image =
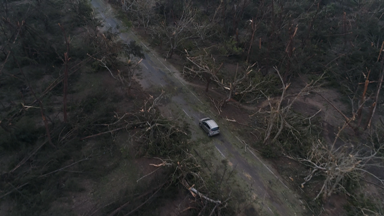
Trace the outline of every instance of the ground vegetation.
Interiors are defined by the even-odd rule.
[[[304,191],[310,191],[308,199],[321,200],[314,205],[325,205],[332,195],[344,194],[350,202],[346,208],[350,214],[383,214],[381,204],[367,207],[365,200],[360,206],[355,203],[368,199],[360,193],[370,185],[361,183],[373,178],[377,189],[382,188],[383,181],[379,174],[383,167],[382,149],[383,143],[380,133],[383,127],[381,116],[383,100],[381,94],[384,70],[383,47],[384,42],[383,19],[384,4],[380,1],[248,1],[183,1],[161,0],[146,1],[147,9],[138,17],[128,5],[135,6],[138,2],[126,0],[123,5],[118,1],[110,1],[123,9],[138,29],[144,29],[144,34],[165,58],[170,61],[174,58],[183,59],[184,63],[181,67],[186,78],[193,83],[201,83],[217,112],[222,115],[225,105],[230,102],[248,110],[251,106],[256,112],[248,117],[255,123],[252,132],[261,137],[251,145],[260,150],[264,156],[273,158],[286,157],[302,164],[303,172],[299,175],[304,181],[298,184]],[[331,100],[332,95],[326,95],[326,89],[332,89],[341,94],[338,98]],[[139,17],[147,17],[146,25],[142,24]],[[211,88],[220,93],[212,97]],[[328,113],[331,109],[334,117],[331,121]],[[310,189],[306,186],[312,182],[314,186]],[[308,106],[307,111],[297,106]],[[319,207],[317,214],[323,210]]]
[[[182,200],[176,213],[186,215],[233,215],[240,211],[241,200],[230,200],[233,193],[242,198],[241,191],[233,186],[234,169],[228,166],[225,160],[209,173],[200,167],[201,162],[191,153],[193,146],[197,144],[190,139],[191,135],[188,124],[184,120],[171,121],[160,114],[158,106],[164,98],[164,93],[151,95],[143,90],[133,77],[140,72],[140,63],[145,56],[141,47],[135,42],[125,43],[112,31],[104,30],[100,20],[96,19],[88,1],[49,1],[42,0],[33,2],[15,1],[3,1],[1,9],[0,34],[0,127],[0,215],[154,215],[162,211],[167,215],[170,210],[161,208],[168,203]],[[145,9],[147,2],[135,1],[129,5]],[[175,37],[171,42],[171,52],[177,48],[179,37]],[[141,17],[143,27],[149,25],[145,17]]]

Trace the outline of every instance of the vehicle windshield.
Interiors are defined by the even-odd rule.
[[[212,128],[211,131],[218,131],[219,129],[219,127],[214,127],[216,128]]]

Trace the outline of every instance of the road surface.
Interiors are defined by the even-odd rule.
[[[126,28],[123,23],[114,16],[115,12],[107,3],[102,0],[92,0],[91,3],[94,9],[95,15],[99,17],[104,23],[104,27],[119,35],[120,38],[127,43],[134,39],[139,45],[142,45],[145,51],[145,59],[141,62],[142,68],[140,74],[137,78],[143,88],[151,92],[159,92],[165,89],[172,92],[168,99],[167,109],[161,109],[165,116],[169,112],[174,113],[167,116],[183,115],[183,119],[190,123],[192,130],[192,134],[193,138],[207,136],[198,127],[198,120],[204,117],[210,116],[211,117],[215,116],[210,107],[209,102],[199,96],[183,79],[178,71],[170,64],[147,45],[146,42],[137,35],[131,30]],[[244,146],[241,142],[239,137],[234,134],[230,131],[218,120],[220,125],[221,135],[210,139],[209,143],[204,145],[213,145],[218,154],[217,160],[227,159],[237,171],[237,177],[247,184],[246,186],[261,209],[256,210],[255,215],[303,215],[305,211],[303,203],[295,192],[291,190],[270,166],[251,150],[244,151],[240,146]]]

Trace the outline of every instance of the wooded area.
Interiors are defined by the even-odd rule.
[[[211,170],[196,150],[191,150],[202,141],[192,139],[189,123],[182,119],[170,120],[161,115],[158,106],[164,98],[164,92],[154,95],[145,92],[134,79],[145,56],[141,46],[134,41],[125,44],[113,31],[102,31],[102,22],[97,19],[88,1],[41,0],[30,2],[5,0],[1,2],[0,11],[0,214],[15,215],[64,215],[79,213],[67,207],[75,203],[70,197],[85,191],[96,201],[84,215],[151,215],[167,203],[186,197],[179,214],[192,215],[243,215],[251,202],[234,183],[235,167],[230,167],[225,160]],[[303,1],[225,0],[218,1],[186,0],[108,0],[123,13],[127,26],[142,34],[161,55],[169,61],[179,61],[180,72],[188,82],[201,85],[212,102],[212,109],[220,116],[229,104],[236,104],[240,109],[247,108],[254,113],[247,116],[250,123],[244,127],[245,136],[257,135],[249,145],[271,161],[286,158],[298,163],[296,190],[309,201],[308,214],[321,214],[324,204],[334,196],[342,196],[346,201],[343,207],[347,215],[384,215],[383,196],[378,200],[363,191],[367,188],[379,193],[383,190],[384,130],[382,86],[384,72],[384,2],[378,0],[346,1],[324,0]],[[131,167],[128,176],[130,183],[107,199],[108,194],[86,187],[88,181],[97,186],[104,185],[105,176],[111,176],[125,164],[137,164],[141,159],[150,161],[146,174],[136,177],[140,172]],[[303,112],[296,105],[305,107],[311,97],[328,109]],[[332,89],[340,93],[341,97],[331,100],[325,89]],[[213,90],[221,96],[209,96]],[[324,112],[336,113],[331,118]]]
[[[0,215],[71,215],[75,214],[94,215],[135,215],[152,214],[165,203],[181,196],[195,198],[183,206],[188,214],[217,214],[236,211],[228,202],[231,192],[227,185],[231,183],[234,171],[224,165],[216,167],[208,177],[200,172],[201,168],[194,155],[185,150],[193,145],[187,123],[173,123],[160,115],[157,105],[164,95],[151,96],[142,89],[132,77],[141,70],[139,66],[144,56],[141,47],[133,41],[126,43],[118,39],[117,34],[101,30],[102,24],[94,15],[88,1],[40,1],[31,2],[2,1],[0,29],[1,52],[0,83],[0,116]],[[136,163],[144,159],[147,168],[140,171]],[[103,182],[105,177],[119,183],[111,186]],[[157,168],[139,178],[136,177],[152,167]],[[129,180],[120,183],[120,178]],[[149,205],[153,208],[143,208]],[[128,168],[123,168],[128,163]]]
[[[205,91],[209,92],[210,84],[221,90],[224,97],[211,99],[219,114],[225,104],[231,101],[253,106],[260,107],[260,101],[267,101],[268,107],[262,107],[254,115],[264,119],[264,125],[257,130],[263,137],[253,147],[263,149],[266,156],[284,156],[300,162],[309,168],[302,184],[302,188],[315,176],[323,176],[321,188],[313,198],[317,199],[322,195],[324,201],[334,193],[345,193],[352,197],[355,190],[347,186],[352,181],[359,179],[368,179],[364,175],[371,175],[380,185],[384,181],[378,175],[371,172],[373,166],[383,167],[383,137],[380,132],[384,125],[381,117],[383,100],[380,95],[384,74],[383,59],[384,31],[384,4],[380,1],[253,1],[249,0],[235,1],[174,1],[170,0],[158,1],[140,1],[134,0],[112,1],[120,7],[132,21],[132,25],[144,31],[160,51],[164,50],[164,57],[170,59],[176,54],[186,62],[183,71],[184,76],[192,82],[199,79],[206,83]],[[345,122],[340,125],[332,123],[335,130],[326,132],[335,134],[332,141],[326,140],[322,131],[327,130],[322,125],[321,109],[307,116],[297,112],[293,107],[294,103],[304,96],[311,94],[319,95]],[[321,88],[336,88],[343,95],[341,100],[349,105],[348,112],[336,106],[321,92]],[[356,205],[356,211],[366,214],[374,213],[364,207]],[[297,84],[303,81],[306,83],[298,90]],[[236,65],[235,69],[226,69],[230,64]],[[381,212],[382,205],[377,210]]]

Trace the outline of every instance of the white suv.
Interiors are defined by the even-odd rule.
[[[219,128],[216,122],[213,120],[209,118],[204,118],[199,120],[199,125],[207,133],[209,137],[212,136],[219,134],[220,132]]]

